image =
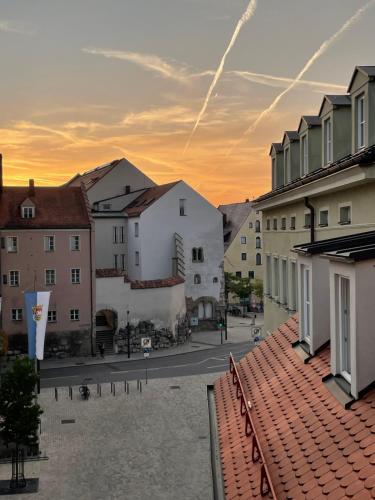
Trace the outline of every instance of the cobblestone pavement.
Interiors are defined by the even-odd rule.
[[[59,402],[55,402],[53,389],[44,389],[39,398],[45,412],[42,418],[41,448],[48,456],[50,460],[26,464],[27,477],[40,476],[40,492],[27,497],[39,500],[112,500],[116,499],[137,500],[212,500],[209,428],[206,385],[212,383],[220,375],[210,374],[182,378],[150,380],[146,386],[143,381],[142,394],[138,391],[136,382],[130,382],[130,395],[124,394],[124,384],[116,383],[116,397],[111,394],[109,384],[102,384],[102,397],[96,396],[96,386],[91,386],[92,397],[87,401],[81,401],[76,391],[72,402],[68,397],[68,391],[60,390]],[[0,465],[0,478],[9,477],[9,466]],[[25,500],[25,495],[12,495],[13,499]],[[60,423],[73,418],[75,423]]]

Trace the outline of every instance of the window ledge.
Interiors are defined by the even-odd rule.
[[[290,230],[295,230],[297,228],[293,227],[290,227]]]
[[[311,229],[311,225],[304,225],[303,228],[306,229]]]
[[[341,225],[350,225],[351,223],[351,221],[338,221],[338,224]]]
[[[328,224],[320,224],[317,226],[322,227],[328,227]]]
[[[345,409],[351,408],[350,407],[355,400],[355,398],[350,394],[351,387],[349,383],[340,375],[329,374],[322,379],[325,386],[329,391],[339,402]]]

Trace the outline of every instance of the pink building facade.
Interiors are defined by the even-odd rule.
[[[27,350],[27,332],[24,291],[51,291],[45,347],[46,356],[65,355],[89,355],[95,351],[94,326],[95,312],[94,245],[94,229],[84,190],[80,187],[35,187],[30,180],[30,187],[0,187],[0,221],[1,327],[8,337],[9,350]]]

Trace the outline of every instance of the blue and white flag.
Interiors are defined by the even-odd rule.
[[[42,360],[44,357],[44,348],[45,334],[48,315],[49,301],[51,292],[25,292],[25,298],[26,314],[28,334],[28,354],[30,359],[35,359]]]

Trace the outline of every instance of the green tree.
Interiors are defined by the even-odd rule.
[[[252,286],[252,291],[255,296],[259,299],[262,300],[264,295],[263,284],[264,283],[260,280],[257,279],[253,281]]]
[[[36,394],[35,389],[39,378],[35,371],[34,361],[27,358],[17,358],[10,368],[2,375],[0,389],[0,439],[7,445],[14,445],[17,452],[20,446],[32,446],[38,444],[38,429],[40,416],[43,412],[36,400]]]
[[[239,298],[240,300],[249,299],[252,291],[252,286],[251,282],[249,278],[245,278],[239,277],[231,273],[225,273],[225,277],[226,293],[228,294],[232,294]]]

